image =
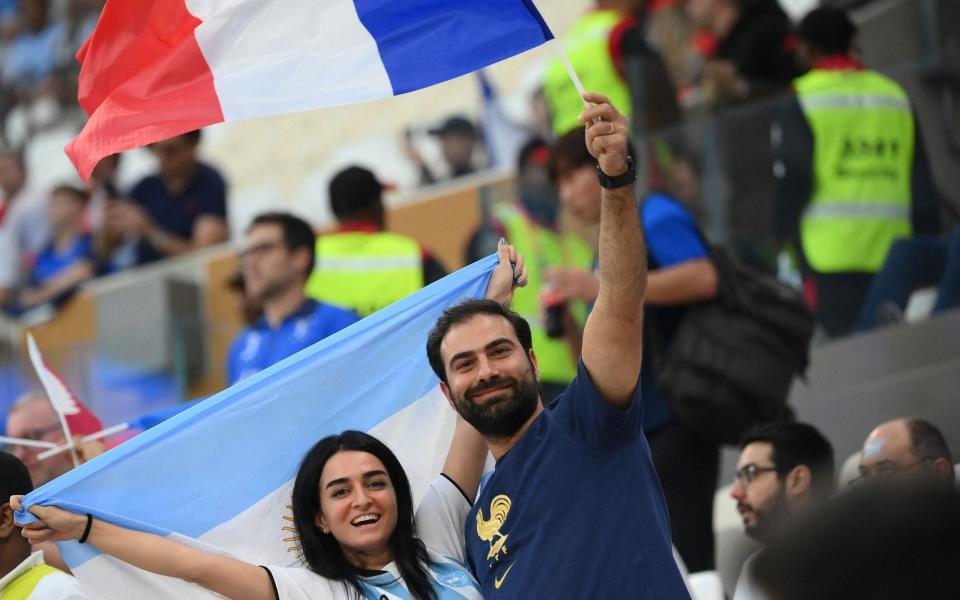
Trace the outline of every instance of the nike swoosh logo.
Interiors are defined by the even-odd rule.
[[[501,577],[495,579],[495,589],[500,589],[501,586],[506,577],[514,565],[512,562],[504,572]]]

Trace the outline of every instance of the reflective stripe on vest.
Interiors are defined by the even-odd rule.
[[[794,81],[799,103],[811,128],[814,140],[813,175],[813,195],[801,223],[801,239],[805,259],[816,272],[827,273],[855,271],[874,272],[880,268],[891,245],[896,239],[910,235],[911,180],[915,141],[914,122],[908,98],[902,88],[890,79],[872,71],[838,70],[814,70]]]
[[[609,40],[610,33],[624,17],[621,12],[610,10],[595,10],[584,16],[575,24],[562,41],[563,47],[574,69],[578,74],[586,90],[603,93],[628,119],[631,113],[631,98],[628,88],[617,71],[610,53]],[[583,102],[559,56],[550,62],[544,77],[544,96],[550,110],[554,133],[558,136],[582,125],[577,119],[583,108]]]
[[[415,240],[398,234],[383,232],[345,232],[319,236],[317,243],[317,258],[315,268],[306,285],[306,294],[316,300],[355,310],[362,318],[420,289],[424,283],[421,248]]]
[[[541,380],[550,383],[568,384],[576,374],[576,364],[564,339],[549,338],[540,317],[539,297],[544,284],[543,271],[549,267],[570,267],[588,270],[592,268],[594,258],[592,249],[575,235],[561,236],[533,222],[520,210],[508,203],[501,203],[494,206],[494,213],[506,230],[508,240],[524,256],[528,271],[528,282],[526,287],[516,289],[511,308],[527,320],[531,328],[533,347],[537,357]],[[577,302],[570,305],[575,318],[582,326],[586,317],[586,307],[583,302]]]
[[[0,600],[28,600],[43,578],[56,573],[61,573],[57,569],[46,564],[40,563],[35,566],[6,586],[0,593]]]

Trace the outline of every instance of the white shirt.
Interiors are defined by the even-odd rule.
[[[734,593],[733,600],[766,600],[766,596],[759,588],[756,584],[753,572],[753,564],[756,558],[762,550],[750,555],[745,561],[741,568]]]
[[[87,596],[84,592],[75,578],[60,571],[56,571],[43,577],[39,581],[27,600],[87,600]],[[4,590],[16,580],[37,566],[43,564],[43,552],[37,550],[0,580],[0,595],[3,595]]]
[[[470,504],[453,483],[441,475],[430,487],[417,510],[416,517],[418,536],[427,548],[431,563],[428,567],[428,575],[440,600],[482,600],[477,584],[464,565],[465,552],[458,531],[463,529]],[[327,579],[304,567],[278,567],[270,566],[269,570],[273,577],[280,600],[310,600],[320,598],[327,600],[352,600],[356,598],[356,590],[343,583]],[[408,597],[395,563],[389,563],[380,575],[360,578],[361,584],[375,597],[388,600],[402,600]]]
[[[17,284],[27,258],[39,254],[50,240],[50,230],[47,215],[48,197],[28,188],[24,187],[8,202],[4,203],[4,213],[0,226],[0,288],[11,288]]]

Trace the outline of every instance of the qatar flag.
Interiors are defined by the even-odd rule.
[[[80,62],[79,103],[91,118],[80,134],[65,147],[68,155],[85,181],[101,158],[216,123],[318,108],[363,102],[401,94],[455,78],[540,45],[554,37],[531,0],[219,0],[108,0],[94,32],[76,56]]]

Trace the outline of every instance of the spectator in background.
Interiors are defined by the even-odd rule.
[[[674,544],[691,572],[712,570],[714,553],[712,523],[713,497],[716,489],[719,466],[719,447],[689,431],[671,414],[667,400],[657,388],[654,368],[658,349],[668,347],[684,314],[685,306],[710,299],[717,293],[717,274],[693,217],[683,205],[667,195],[653,192],[643,199],[639,211],[647,248],[648,276],[645,302],[644,337],[644,357],[641,368],[640,385],[644,403],[643,426],[664,492],[669,512]],[[583,128],[566,133],[554,145],[551,165],[561,200],[574,217],[586,223],[595,223],[600,217],[602,188],[598,182],[595,162],[583,144]],[[599,277],[589,269],[555,268],[547,271],[545,278],[563,297],[593,303],[599,291]],[[575,337],[567,335],[568,342],[576,343]]]
[[[797,514],[829,499],[834,488],[834,458],[831,444],[812,426],[801,423],[773,423],[757,426],[746,434],[742,442],[734,484],[730,495],[736,501],[746,534],[764,544],[769,544],[778,538]],[[742,567],[733,600],[753,600],[766,597],[757,589],[753,565],[763,550],[748,558]]]
[[[843,10],[822,7],[806,15],[798,29],[800,57],[812,69],[794,82],[796,94],[778,112],[773,138],[777,154],[778,191],[775,230],[780,242],[790,244],[798,253],[810,303],[824,332],[831,337],[846,335],[854,326],[873,278],[896,240],[920,233],[939,233],[938,203],[925,153],[907,93],[897,82],[863,67],[852,52],[856,28]]]
[[[226,184],[217,170],[199,161],[197,153],[202,131],[196,130],[149,146],[159,161],[160,173],[143,178],[130,192],[130,202],[116,202],[107,208],[106,219],[109,227],[123,232],[125,237],[138,237],[137,265],[223,242],[228,239],[226,195]]]
[[[11,43],[4,60],[0,77],[8,97],[5,108],[4,116],[15,103],[29,101],[41,96],[56,93],[55,76],[60,58],[60,50],[66,35],[65,27],[63,21],[50,18],[48,0],[20,0],[20,10],[22,27]]]
[[[400,234],[385,231],[385,214],[382,195],[386,188],[372,172],[359,166],[351,166],[337,173],[328,185],[331,209],[340,225],[334,232],[320,236],[316,244],[317,263],[307,283],[306,292],[312,298],[349,309],[364,317],[414,292],[446,275],[445,268],[414,239]]]
[[[18,458],[5,452],[0,452],[0,496],[5,499],[0,505],[0,597],[16,600],[83,600],[87,598],[79,584],[72,576],[44,563],[43,551],[34,551],[28,541],[21,536],[21,528],[15,524],[13,510],[7,500],[13,495],[24,495],[34,490],[29,471]]]
[[[65,301],[78,285],[94,275],[94,263],[91,236],[84,232],[83,224],[88,195],[84,190],[68,185],[60,185],[52,191],[48,213],[52,232],[52,240],[37,258],[32,267],[28,288],[22,292],[20,302],[22,308],[27,309],[49,302],[58,305]]]
[[[47,198],[29,187],[23,158],[17,151],[0,149],[0,189],[3,195],[0,205],[0,306],[13,302],[16,291],[26,273],[29,264],[49,241],[49,225],[47,219]]]
[[[601,90],[610,100],[629,120],[634,113],[629,90],[614,61],[612,36],[615,29],[628,15],[628,10],[636,3],[630,0],[595,0],[593,7],[577,20],[562,40],[564,50],[586,89]],[[544,97],[549,108],[554,136],[559,137],[571,130],[580,127],[578,117],[583,108],[583,102],[561,59],[557,57],[549,63],[543,79]]]
[[[862,449],[859,467],[860,476],[855,482],[864,482],[870,479],[901,477],[923,478],[953,484],[955,479],[955,473],[951,455],[945,439],[939,429],[929,422],[919,419],[896,419],[880,425],[871,432],[865,441]]]
[[[345,310],[306,298],[304,291],[305,283],[314,266],[315,235],[308,223],[287,213],[265,213],[255,218],[247,234],[246,247],[242,255],[242,266],[245,289],[250,298],[262,307],[263,317],[240,333],[230,347],[227,362],[227,379],[231,385],[309,346],[357,321],[356,315]]]
[[[60,421],[51,403],[42,392],[30,392],[18,398],[6,416],[6,434],[11,437],[48,442],[60,445],[66,441]],[[70,454],[65,452],[42,460],[36,458],[45,449],[16,445],[13,448],[13,454],[24,463],[29,470],[31,478],[38,487],[71,470],[74,466]]]
[[[953,233],[947,238],[928,235],[919,235],[898,240],[893,243],[881,268],[874,276],[858,318],[855,331],[864,331],[880,325],[903,321],[910,297],[915,291],[927,287],[937,287],[937,298],[932,310],[934,314],[960,307],[960,227],[955,227]]]
[[[549,173],[550,151],[545,141],[534,139],[523,147],[519,155],[517,181],[519,202],[494,204],[487,225],[475,234],[468,246],[466,260],[471,263],[496,251],[498,239],[505,237],[524,256],[528,270],[528,284],[515,292],[511,308],[529,322],[540,366],[540,381],[544,403],[549,403],[558,396],[574,378],[579,352],[572,352],[562,336],[552,337],[540,315],[540,296],[547,288],[545,277],[549,268],[567,267],[590,271],[594,263],[594,250],[575,234],[557,231],[558,198]],[[586,318],[586,305],[581,301],[570,310],[575,321],[570,327],[578,332]]]
[[[771,600],[833,600],[934,599],[954,597],[957,568],[960,562],[960,492],[951,486],[919,482],[915,485],[864,486],[804,515],[756,561],[757,578]]]
[[[477,170],[474,164],[474,157],[478,141],[478,135],[475,127],[471,121],[461,116],[454,116],[447,119],[440,127],[429,130],[429,134],[438,138],[440,143],[442,156],[447,168],[449,178],[455,178],[471,174]],[[420,185],[429,185],[439,182],[440,178],[432,172],[411,140],[411,134],[408,130],[405,142],[407,155],[415,164],[420,172]]]
[[[686,7],[688,16],[699,29],[711,35],[715,42],[715,50],[712,56],[708,56],[702,74],[705,84],[711,87],[721,103],[740,102],[785,89],[798,72],[790,38],[791,26],[788,17],[776,0],[688,0]]]

